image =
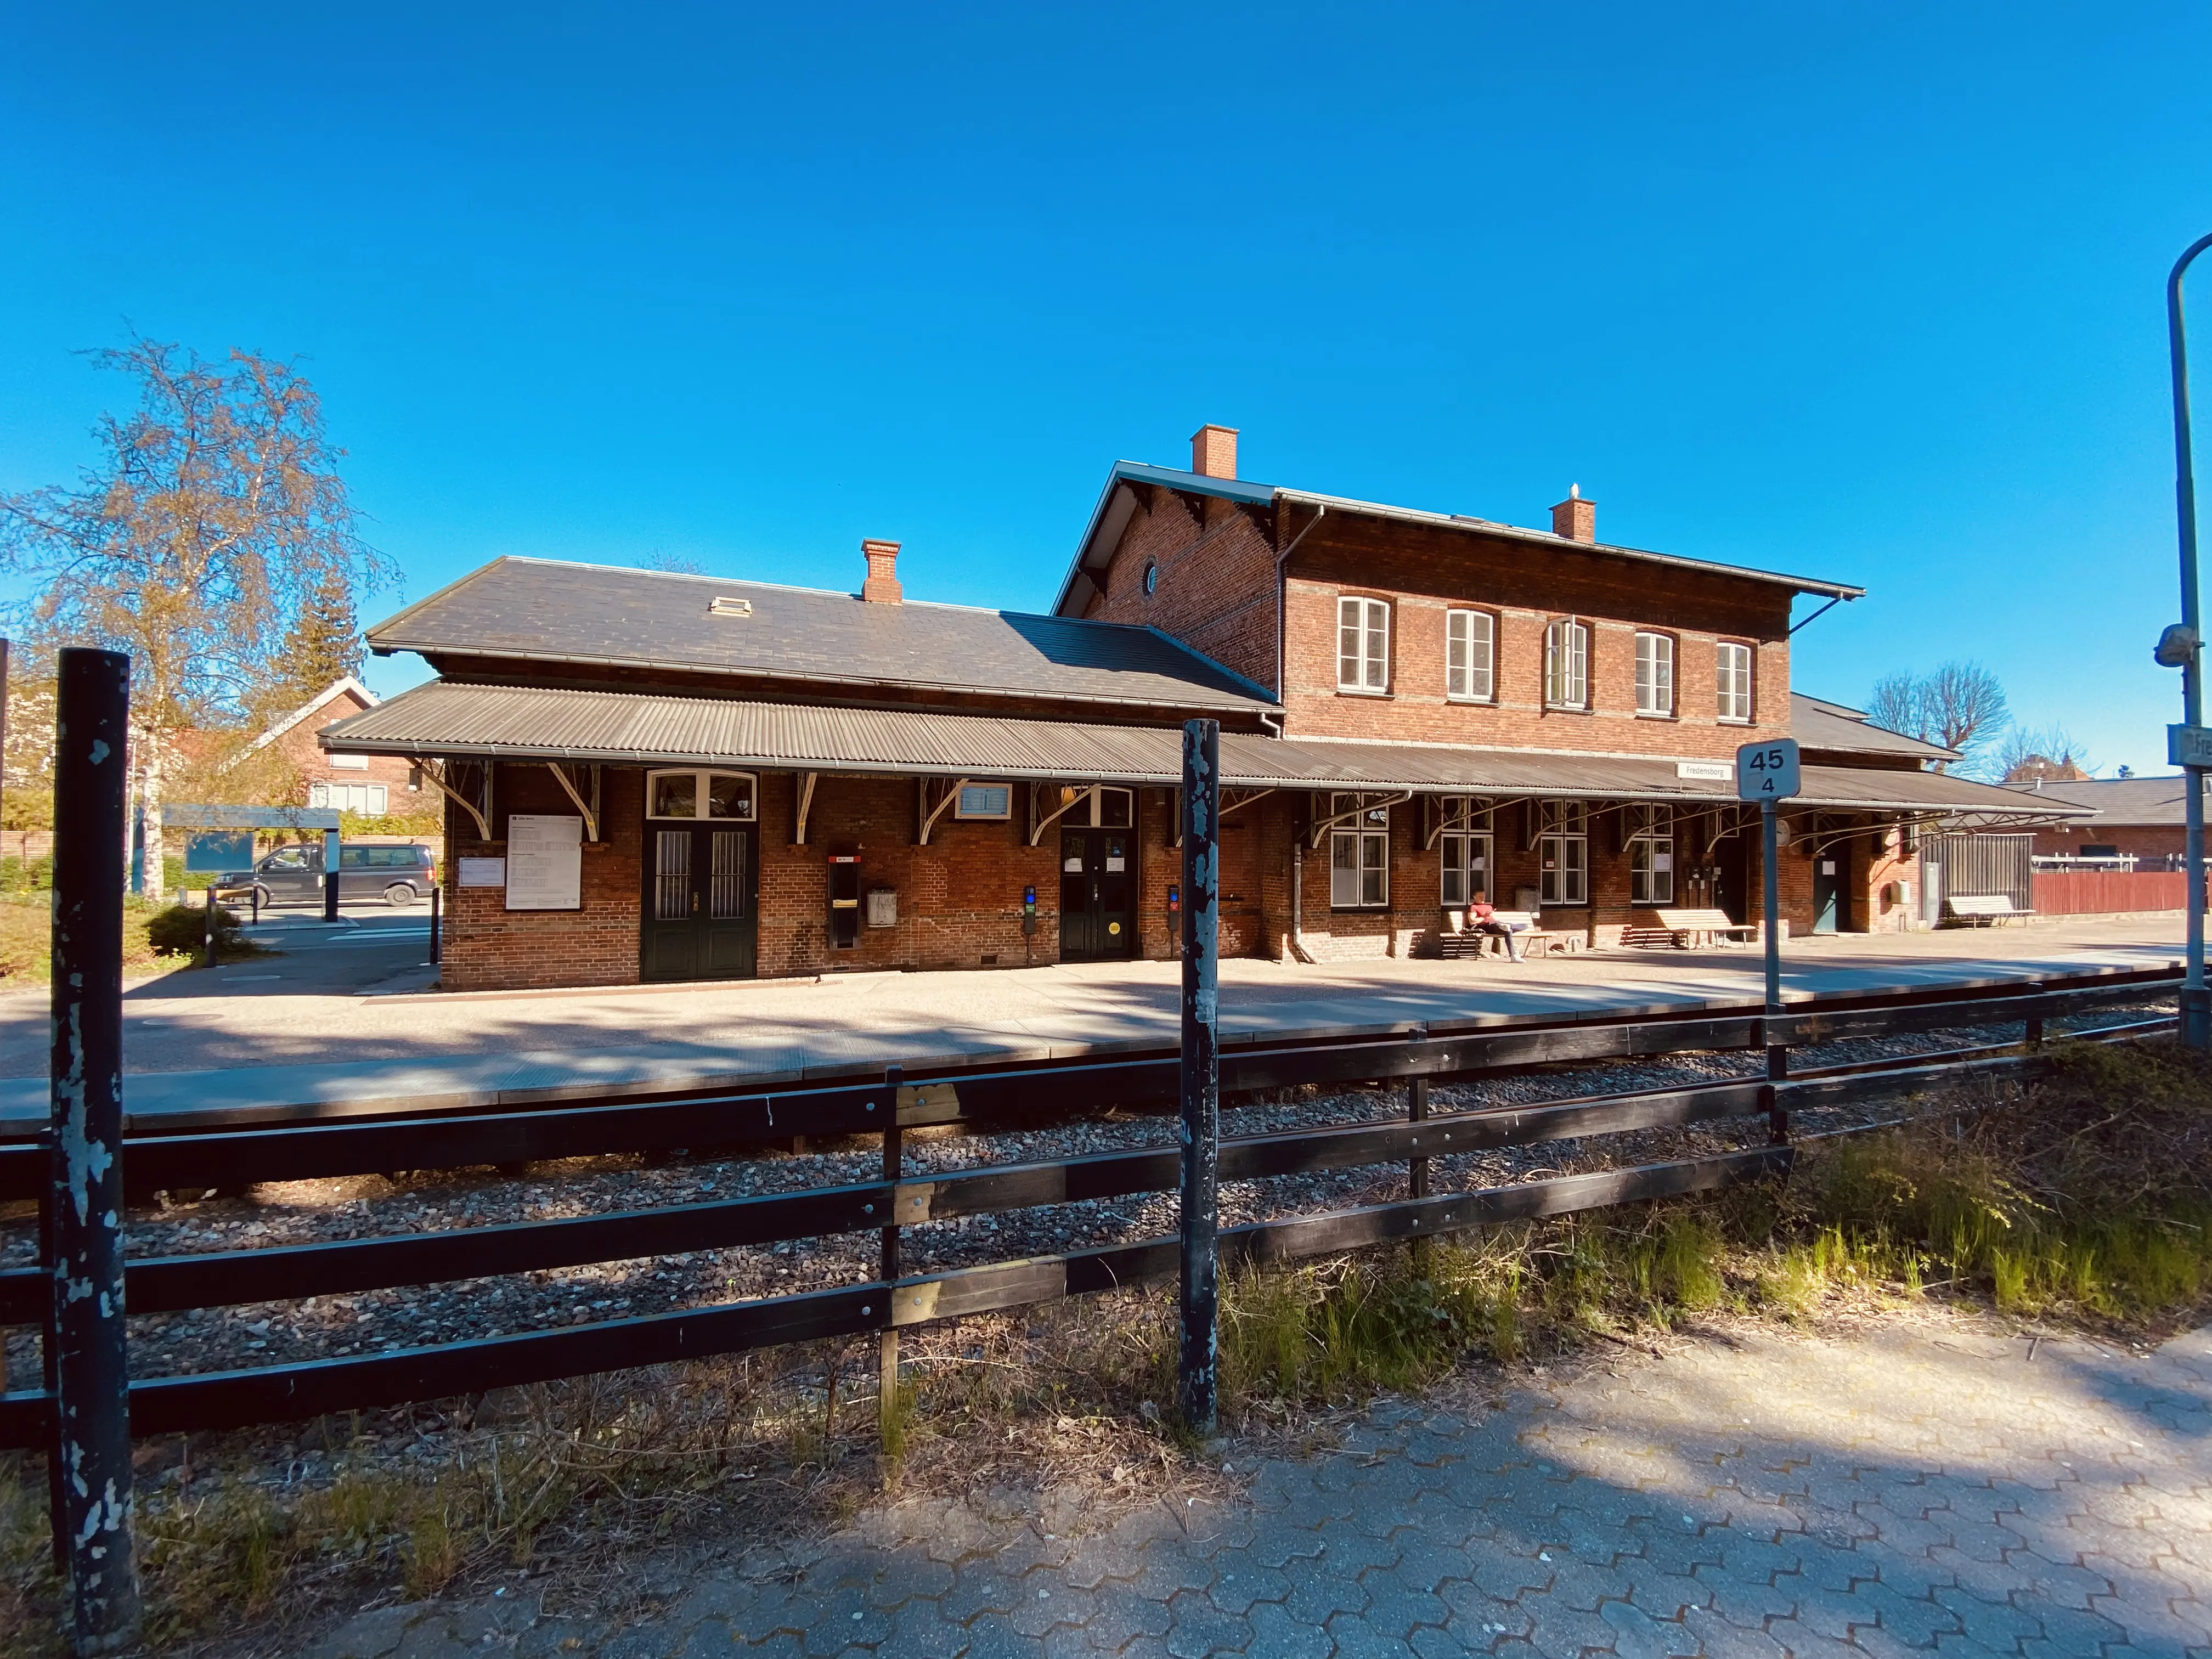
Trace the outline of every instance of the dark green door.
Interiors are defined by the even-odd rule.
[[[1813,930],[1815,933],[1836,933],[1840,924],[1845,860],[1840,850],[1816,853],[1814,860],[1813,893],[1814,917]]]
[[[1063,962],[1123,957],[1133,955],[1136,939],[1135,896],[1138,892],[1134,830],[1128,829],[1065,830],[1062,835],[1060,890],[1060,940]]]
[[[641,917],[641,977],[647,981],[747,978],[757,974],[757,829],[752,826],[649,826]]]

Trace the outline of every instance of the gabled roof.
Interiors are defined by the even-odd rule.
[[[1820,750],[1907,757],[1923,761],[1954,761],[1962,757],[1960,752],[1872,724],[1865,712],[1792,691],[1790,708],[1791,734],[1803,748]]]
[[[855,595],[737,580],[508,556],[495,561],[368,630],[368,642],[380,655],[403,651],[608,668],[678,672],[867,690],[994,695],[1127,707],[1245,711],[1273,706],[1262,689],[1155,629],[921,602],[865,603]]]
[[[349,674],[338,678],[314,697],[268,728],[247,747],[246,755],[258,751],[323,709],[337,698],[349,693],[361,700],[365,708],[374,708],[380,698],[356,677]]]
[[[2045,805],[2069,805],[2080,810],[2073,816],[2081,819],[2094,818],[2094,828],[2179,826],[2185,823],[2186,794],[2185,775],[2173,775],[2124,779],[2046,780],[2039,787],[2032,782],[2004,786]]]
[[[1580,542],[1549,532],[1462,515],[1413,509],[1189,472],[1124,460],[1115,462],[1055,601],[1054,614],[1068,614],[1073,597],[1090,573],[1105,568],[1136,506],[1131,486],[1150,485],[1255,506],[1305,505],[1332,514],[1382,518],[1621,558],[1642,563],[1784,586],[1794,591],[1847,599],[1863,596],[1865,589],[1844,584],[1606,544]]]

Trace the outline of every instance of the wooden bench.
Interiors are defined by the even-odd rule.
[[[1656,927],[1629,927],[1622,930],[1623,945],[1650,947],[1669,945],[1680,949],[1699,948],[1718,939],[1731,939],[1737,934],[1751,939],[1759,934],[1757,924],[1735,923],[1718,908],[1659,908],[1656,913],[1661,925]]]
[[[1947,896],[1944,902],[1951,919],[1972,926],[1996,926],[2008,919],[2023,919],[2035,913],[2014,907],[2008,894],[1989,895],[1961,895]]]
[[[1519,930],[1516,935],[1525,955],[1570,954],[1584,951],[1588,942],[1583,933],[1543,930],[1537,913],[1497,910],[1493,917],[1499,924]],[[1462,910],[1447,909],[1437,938],[1440,956],[1449,958],[1509,956],[1510,952],[1504,935],[1483,933],[1466,922]]]

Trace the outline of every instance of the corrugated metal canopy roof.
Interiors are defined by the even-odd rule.
[[[323,731],[323,746],[336,752],[547,759],[628,764],[680,763],[853,773],[1169,786],[1180,781],[1180,732],[1176,727],[1109,726],[892,709],[848,709],[633,693],[434,683],[410,690]],[[1710,803],[1734,799],[1731,781],[1679,777],[1674,761],[1485,749],[1288,739],[1224,732],[1221,740],[1224,782],[1239,787],[1320,788]],[[1807,766],[1802,806],[2043,818],[2065,816],[2063,805],[2040,806],[2018,793],[1939,774]]]
[[[368,642],[380,653],[404,651],[663,672],[690,672],[861,687],[981,693],[1164,709],[1247,712],[1273,706],[1265,690],[1155,629],[926,603],[871,604],[844,593],[740,580],[507,556],[497,560],[368,629]]]

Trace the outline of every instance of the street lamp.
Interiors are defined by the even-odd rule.
[[[2212,994],[2208,994],[2205,977],[2204,776],[2212,762],[2212,737],[2203,727],[2203,644],[2198,593],[2197,526],[2183,305],[2183,277],[2191,263],[2212,245],[2212,234],[2193,242],[2179,258],[2168,278],[2167,296],[2177,463],[2177,487],[2182,621],[2164,631],[2154,655],[2159,663],[2182,667],[2185,720],[2170,732],[2169,761],[2184,768],[2185,799],[2185,862],[2187,875],[2187,969],[2179,1000],[2181,1040],[2198,1050],[2212,1049]]]

